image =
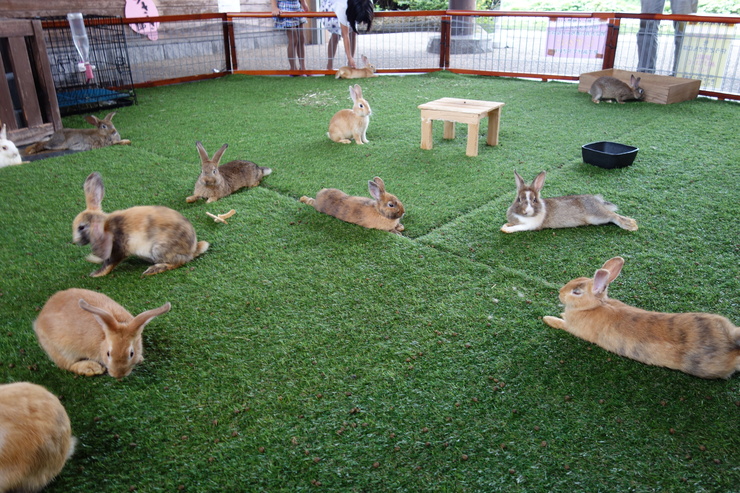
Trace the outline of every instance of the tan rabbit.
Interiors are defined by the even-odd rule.
[[[619,274],[624,263],[622,257],[614,257],[597,270],[593,278],[577,278],[566,284],[559,292],[559,299],[566,307],[561,317],[543,316],[544,323],[552,327],[565,330],[576,336],[617,354],[648,364],[674,369],[703,378],[728,378],[736,371],[740,371],[740,329],[726,318],[719,315],[703,313],[668,313],[652,312],[629,306],[619,301],[607,297],[607,287]]]
[[[615,213],[617,206],[605,200],[599,195],[574,195],[541,199],[540,193],[545,181],[545,170],[538,174],[531,185],[527,185],[515,170],[517,189],[517,197],[507,211],[507,218],[508,222],[501,227],[502,232],[509,233],[537,230],[549,228],[562,228],[613,223],[626,230],[635,231],[638,227],[635,220]]]
[[[350,144],[353,137],[357,144],[363,144],[368,142],[366,133],[369,123],[369,118],[371,114],[371,109],[368,102],[363,97],[361,87],[356,84],[349,87],[350,96],[354,103],[353,108],[338,111],[332,118],[329,125],[329,130],[327,134],[332,141],[341,143]]]
[[[55,293],[45,304],[33,326],[40,344],[52,360],[61,368],[85,376],[94,376],[108,372],[111,376],[119,380],[129,375],[135,366],[143,360],[142,333],[146,325],[154,318],[169,311],[171,307],[169,302],[157,308],[145,311],[134,317],[120,305],[104,294],[89,290],[72,288]]]
[[[337,189],[323,189],[318,192],[315,199],[304,196],[300,197],[300,202],[313,206],[316,210],[350,223],[357,224],[366,228],[377,229],[399,234],[406,228],[400,223],[405,211],[403,204],[393,195],[386,192],[383,180],[376,176],[373,180],[368,182],[369,191],[373,199],[356,196],[350,196]]]
[[[178,212],[164,206],[139,206],[109,213],[102,212],[101,205],[105,190],[99,172],[93,172],[87,178],[83,186],[86,202],[86,209],[77,215],[73,222],[73,242],[78,245],[91,245],[93,255],[88,257],[89,261],[103,264],[99,269],[91,273],[92,277],[106,276],[119,263],[127,257],[133,255],[154,263],[142,275],[151,275],[179,267],[205,252],[210,244],[204,241],[197,241],[195,230],[190,222]]]
[[[0,385],[0,492],[36,492],[41,490],[59,474],[74,451],[76,440],[72,435],[70,420],[65,409],[57,397],[41,386],[26,381]]]
[[[209,157],[201,142],[197,141],[196,146],[200,155],[202,171],[195,185],[194,193],[185,200],[189,203],[194,202],[200,199],[207,199],[207,204],[225,197],[242,188],[258,186],[263,178],[271,174],[272,168],[257,166],[254,162],[239,160],[231,161],[223,165],[219,165],[221,157],[229,145],[225,144],[214,154],[213,159]]]
[[[588,92],[592,97],[592,101],[597,104],[602,100],[612,99],[623,104],[627,100],[640,100],[644,99],[644,90],[639,85],[641,78],[631,75],[630,81],[629,85],[622,81],[614,77],[608,76],[602,76],[595,80]]]
[[[112,121],[115,112],[111,112],[101,120],[92,115],[85,117],[86,121],[97,128],[91,129],[64,128],[54,133],[49,140],[39,142],[29,146],[25,150],[25,154],[33,154],[44,151],[56,151],[65,150],[82,151],[101,148],[113,145],[129,145],[131,140],[122,140]]]
[[[379,76],[375,73],[376,67],[370,63],[368,58],[364,55],[361,56],[364,65],[363,68],[353,68],[349,66],[344,66],[337,70],[335,75],[335,79],[351,79],[364,78],[377,77]]]

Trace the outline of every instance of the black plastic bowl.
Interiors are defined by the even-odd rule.
[[[630,166],[633,162],[639,149],[635,147],[612,142],[594,142],[582,146],[582,152],[583,162],[606,169],[620,168]]]

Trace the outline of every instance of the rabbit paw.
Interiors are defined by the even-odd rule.
[[[544,316],[543,319],[544,322],[551,327],[558,329],[561,329],[565,330],[565,321],[562,319],[557,317],[549,316]]]
[[[75,373],[85,376],[91,376],[98,375],[102,374],[106,372],[106,368],[97,362],[90,360],[83,360],[75,363],[70,366],[70,370]]]

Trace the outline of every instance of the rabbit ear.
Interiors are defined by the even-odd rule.
[[[171,310],[171,304],[168,302],[160,307],[143,312],[138,315],[128,324],[128,328],[131,332],[138,333],[142,331],[148,323],[156,317]]]
[[[376,200],[380,200],[381,192],[379,187],[377,183],[373,181],[369,181],[368,184],[369,191],[371,196]]]
[[[222,156],[226,149],[228,148],[228,144],[224,144],[214,155],[212,159],[213,162],[218,166],[220,162]]]
[[[104,230],[104,219],[95,216],[90,223],[90,241],[92,252],[93,254],[102,259],[106,259],[111,256],[113,243],[113,234]]]
[[[95,318],[104,330],[116,329],[117,325],[117,321],[113,315],[104,309],[91,305],[83,299],[80,299],[78,303],[81,308],[91,313]]]
[[[89,115],[85,117],[85,120],[92,125],[97,126],[95,127],[100,126],[98,125],[104,122],[96,117],[93,115]]]
[[[516,183],[517,185],[517,191],[519,191],[525,188],[526,187],[526,183],[518,173],[516,170],[514,170]]]
[[[532,187],[535,191],[535,192],[539,193],[544,185],[546,173],[545,171],[541,171],[543,172],[539,173],[532,183]]]
[[[610,281],[609,280],[610,274],[608,270],[602,269],[598,269],[594,275],[593,284],[592,290],[594,294],[600,294],[606,291]]]
[[[204,164],[210,160],[208,155],[201,142],[200,141],[196,141],[196,145],[199,155],[200,155],[201,163]]]
[[[624,264],[624,258],[617,256],[605,262],[601,269],[608,271],[610,273],[608,282],[610,283],[616,279],[619,275]]]
[[[111,112],[106,115],[103,120],[109,123],[111,123],[113,116],[117,115],[116,114],[116,112]]]
[[[355,84],[354,87],[354,89],[357,99],[362,99],[363,95],[362,94],[362,90],[359,84]]]
[[[369,65],[369,59],[364,55],[362,55],[361,59],[365,65]]]
[[[356,102],[357,100],[357,96],[355,92],[355,87],[351,85],[349,88],[350,96],[353,102]]]
[[[2,127],[0,131],[0,139],[3,140],[7,140],[6,127],[6,125],[2,123]]]
[[[92,172],[87,178],[83,186],[86,202],[86,209],[93,211],[100,211],[102,202],[104,195],[104,188],[101,175],[97,172]]]

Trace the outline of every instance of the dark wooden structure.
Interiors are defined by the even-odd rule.
[[[19,146],[43,139],[62,127],[61,119],[40,20],[0,19],[0,97],[0,120],[7,125],[9,138]]]

